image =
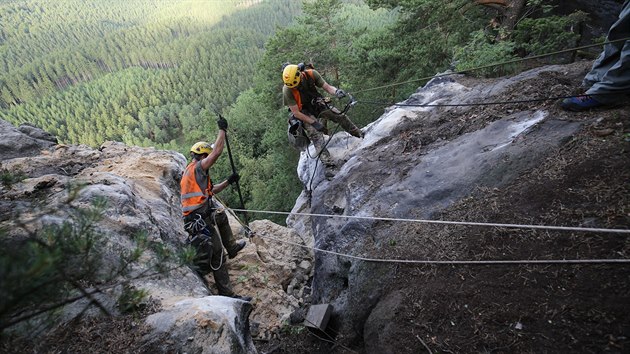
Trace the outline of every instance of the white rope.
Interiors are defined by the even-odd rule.
[[[368,262],[418,264],[431,265],[429,264],[446,265],[506,265],[539,264],[630,264],[630,259],[570,259],[514,260],[427,260],[383,259],[371,258],[351,255],[322,249],[292,242],[270,236],[260,236],[268,239],[314,251],[333,255]],[[306,213],[296,213],[239,209],[225,208],[244,226],[236,216],[235,211],[242,211],[260,213],[295,215],[329,217],[341,217],[363,219],[397,221],[437,223],[442,224],[473,225],[479,226],[510,227],[545,229],[578,231],[630,233],[630,230],[583,228],[551,226],[485,223],[475,223],[433,220],[423,220],[350,216],[333,215]]]
[[[356,219],[388,221],[394,221],[411,222],[433,224],[458,225],[474,226],[495,227],[511,228],[536,229],[566,231],[612,233],[623,234],[630,234],[630,229],[615,229],[593,228],[538,225],[516,224],[489,223],[456,221],[417,219],[393,218],[383,217],[361,216],[306,213],[284,212],[259,210],[237,209],[232,209],[236,211],[258,213],[310,216],[321,217],[330,217]]]
[[[450,265],[504,265],[527,264],[592,264],[621,263],[630,264],[630,259],[570,259],[530,260],[442,260],[411,260],[389,259],[380,259],[363,257],[350,255],[308,246],[265,235],[264,238],[274,240],[283,243],[315,251],[368,262],[393,263],[418,264],[431,265],[429,264]]]

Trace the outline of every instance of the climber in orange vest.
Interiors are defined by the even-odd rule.
[[[195,260],[196,270],[204,280],[206,275],[212,271],[219,295],[250,301],[252,297],[238,296],[233,292],[225,262],[224,246],[230,258],[234,258],[240,250],[244,248],[246,244],[245,240],[235,241],[227,216],[222,206],[213,200],[212,196],[238,180],[239,176],[235,173],[221,183],[213,184],[209,172],[210,167],[219,159],[224,147],[228,122],[223,118],[218,118],[219,133],[213,146],[206,142],[198,142],[191,147],[190,152],[192,160],[186,168],[180,181],[181,191],[181,202],[185,228],[189,235],[189,242],[197,251],[197,256]]]
[[[346,94],[343,90],[328,84],[314,68],[308,68],[303,64],[296,65],[286,63],[283,67],[282,79],[284,83],[283,90],[283,102],[291,110],[290,124],[292,119],[298,119],[302,123],[322,162],[329,166],[334,164],[327,149],[323,145],[323,133],[327,133],[325,126],[328,119],[337,123],[347,132],[351,135],[362,139],[364,134],[347,116],[328,104],[327,100],[320,94],[317,88],[321,88],[328,93],[342,99]]]

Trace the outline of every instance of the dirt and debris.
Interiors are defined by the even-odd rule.
[[[146,317],[160,310],[158,302],[150,301],[140,311],[122,315],[99,317],[79,317],[69,323],[59,326],[54,330],[43,335],[33,331],[33,338],[15,337],[5,334],[0,342],[0,353],[92,353],[96,354],[119,353],[154,353],[163,351],[158,344],[146,345],[143,339],[151,330],[143,323]]]

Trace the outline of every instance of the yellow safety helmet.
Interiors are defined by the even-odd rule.
[[[208,154],[212,153],[213,149],[211,144],[207,142],[201,141],[196,143],[192,146],[190,150],[192,153],[199,154]]]
[[[285,66],[283,70],[282,78],[284,83],[287,87],[292,88],[296,87],[300,82],[300,71],[298,65],[292,64],[290,64]]]

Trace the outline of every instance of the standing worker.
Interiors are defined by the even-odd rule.
[[[285,105],[289,107],[292,117],[302,122],[305,129],[316,150],[316,154],[323,163],[330,166],[333,162],[328,151],[323,145],[326,119],[329,119],[339,124],[347,132],[353,136],[363,138],[364,134],[350,119],[335,108],[329,106],[327,102],[317,89],[318,87],[340,99],[346,96],[345,92],[327,83],[317,71],[312,68],[307,69],[303,64],[296,65],[286,63],[283,67],[282,79],[284,83],[283,90],[283,100]]]
[[[210,167],[217,161],[223,150],[226,138],[227,121],[221,117],[217,120],[219,131],[214,146],[206,142],[198,142],[191,147],[190,152],[192,160],[185,169],[180,183],[181,189],[181,199],[185,228],[189,235],[189,242],[198,251],[195,260],[196,270],[204,280],[206,275],[212,271],[219,295],[236,298],[246,301],[251,301],[252,297],[239,296],[234,293],[232,289],[226,265],[226,258],[224,254],[224,246],[227,250],[230,258],[234,258],[240,250],[244,248],[246,241],[235,242],[227,216],[222,206],[214,201],[212,196],[226,188],[230,184],[238,181],[239,177],[235,172],[226,180],[217,184],[213,184],[209,172]]]
[[[629,101],[630,95],[630,39],[630,0],[626,0],[623,5],[618,19],[609,29],[606,40],[610,41],[621,40],[613,43],[606,43],[603,51],[593,64],[591,71],[584,77],[583,86],[589,87],[584,95],[564,99],[561,104],[563,109],[573,111],[582,111],[598,107],[614,107]]]

